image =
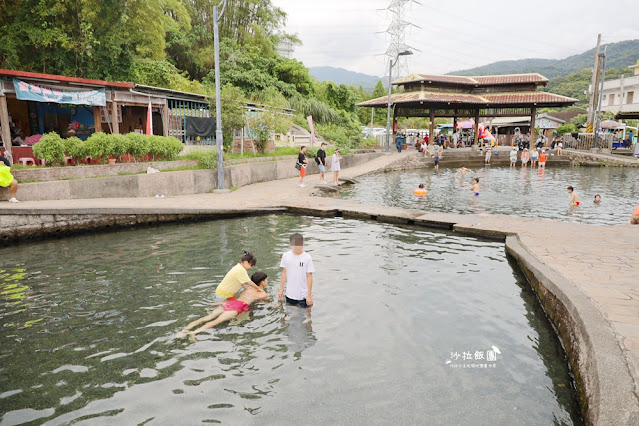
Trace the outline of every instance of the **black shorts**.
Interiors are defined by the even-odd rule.
[[[298,305],[303,308],[307,308],[308,306],[305,299],[299,300],[297,300],[289,298],[286,295],[286,302],[289,304],[294,305]]]

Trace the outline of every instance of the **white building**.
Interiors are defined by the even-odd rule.
[[[626,118],[636,118],[639,114],[639,60],[636,65],[628,67],[634,70],[634,75],[627,77],[622,76],[620,79],[604,81],[601,110],[614,112],[617,117],[621,119]]]

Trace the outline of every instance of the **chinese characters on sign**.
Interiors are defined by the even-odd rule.
[[[501,351],[496,346],[492,346],[491,350],[483,351],[474,351],[451,352],[449,358],[445,363],[449,365],[453,368],[496,368],[497,355],[501,355]]]

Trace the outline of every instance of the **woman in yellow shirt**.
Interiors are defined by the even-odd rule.
[[[233,267],[225,276],[218,286],[215,293],[218,296],[227,300],[234,299],[241,286],[246,290],[248,288],[246,283],[258,291],[263,291],[256,284],[251,281],[247,272],[251,267],[255,265],[257,260],[253,254],[245,251],[243,256],[238,264]]]

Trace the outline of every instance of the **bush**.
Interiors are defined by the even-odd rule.
[[[154,160],[161,158],[168,160],[175,159],[183,149],[183,144],[177,139],[173,137],[168,138],[160,136],[149,136],[149,152],[152,156]]]
[[[112,136],[102,132],[93,133],[87,140],[88,150],[89,155],[94,159],[102,158],[103,160],[107,159],[109,155],[112,155],[114,148],[114,140]]]
[[[42,137],[33,147],[34,156],[45,160],[47,164],[54,164],[63,163],[65,159],[64,151],[65,151],[62,138],[55,132],[44,134]]]
[[[62,140],[63,145],[65,154],[75,160],[76,164],[80,164],[80,161],[85,160],[88,155],[90,155],[88,150],[89,146],[86,142],[76,137],[73,137]]]
[[[145,135],[138,133],[128,133],[125,137],[127,141],[128,152],[137,159],[139,157],[141,157],[149,153],[149,138]]]
[[[576,125],[572,123],[566,123],[557,127],[556,131],[558,135],[562,135],[568,133],[578,133],[578,129]]]
[[[111,139],[111,150],[110,155],[111,155],[121,160],[121,156],[127,153],[128,147],[128,141],[124,135],[118,134],[111,134],[113,135],[108,135]]]

